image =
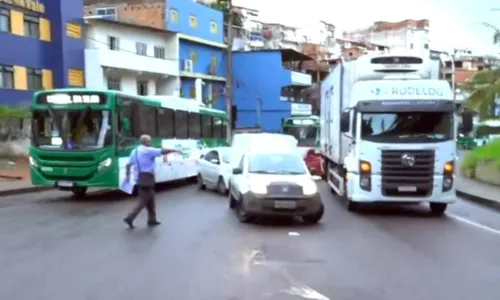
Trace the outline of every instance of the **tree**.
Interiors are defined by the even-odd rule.
[[[210,7],[212,8],[223,12],[224,20],[224,24],[227,24],[229,19],[229,12],[230,2],[233,0],[217,0],[214,2],[210,3]],[[243,23],[243,18],[241,14],[233,10],[233,26],[242,27]]]
[[[490,118],[495,115],[495,99],[500,96],[500,69],[496,69],[492,70],[484,70],[476,73],[462,88],[470,94],[466,102],[466,106],[479,114],[480,120],[484,120]]]

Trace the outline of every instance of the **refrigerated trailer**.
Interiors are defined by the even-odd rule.
[[[348,211],[356,211],[362,203],[414,203],[425,202],[430,203],[431,212],[440,215],[444,213],[448,204],[455,201],[455,180],[456,134],[454,122],[454,112],[455,108],[452,89],[447,81],[432,77],[430,57],[426,56],[394,54],[367,54],[353,61],[340,63],[325,79],[321,85],[321,106],[320,151],[324,159],[326,179],[333,192],[344,198]]]

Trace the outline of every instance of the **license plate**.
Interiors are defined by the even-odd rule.
[[[69,181],[58,181],[57,184],[58,187],[73,187],[74,183],[73,185],[73,182]]]
[[[401,192],[415,192],[417,191],[417,187],[413,186],[400,186],[399,188],[398,186],[398,191]]]
[[[274,208],[279,209],[295,209],[296,207],[296,202],[292,201],[275,201],[274,204]]]

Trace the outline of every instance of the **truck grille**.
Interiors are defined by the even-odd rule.
[[[286,183],[273,183],[273,184],[267,186],[267,192],[269,196],[278,197],[285,197],[289,196],[292,197],[298,197],[303,195],[302,187],[298,185],[294,184]]]
[[[382,150],[382,166],[381,170],[382,180],[382,194],[386,196],[411,197],[426,197],[432,194],[435,156],[435,152],[431,150]]]

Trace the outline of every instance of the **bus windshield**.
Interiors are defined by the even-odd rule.
[[[45,110],[34,110],[32,118],[33,146],[48,149],[85,150],[89,150],[98,149],[113,144],[112,128],[111,126],[112,122],[111,113],[107,110],[96,110],[88,106],[85,110],[54,109],[50,108]]]
[[[297,126],[295,127],[284,127],[283,130],[285,134],[291,135],[295,137],[298,141],[298,147],[316,147],[318,140],[318,128],[314,126]]]

